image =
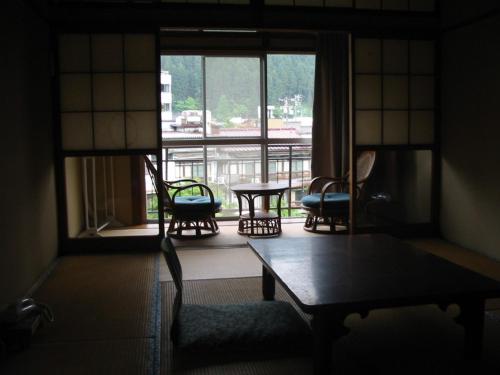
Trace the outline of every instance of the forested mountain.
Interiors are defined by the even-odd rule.
[[[260,104],[260,58],[246,57],[207,57],[205,60],[207,107],[218,121],[224,121],[232,117],[257,118],[257,111]],[[302,99],[301,108],[302,115],[311,114],[314,85],[314,55],[268,55],[267,61],[268,99],[268,105],[273,105],[278,109],[274,112],[279,116],[281,112],[279,106],[283,104],[279,99],[290,98],[300,95]],[[202,109],[202,86],[203,82],[202,69],[203,59],[199,56],[164,56],[161,61],[162,69],[169,71],[172,76],[172,86],[173,106],[174,114],[186,109]]]

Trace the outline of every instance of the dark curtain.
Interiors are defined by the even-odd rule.
[[[339,33],[323,33],[318,36],[318,45],[316,59],[314,103],[313,110],[312,147],[312,176],[329,176],[338,177],[344,175],[348,169],[348,104],[349,85],[348,80],[348,66],[349,60],[348,35]]]

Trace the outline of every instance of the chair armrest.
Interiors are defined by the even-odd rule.
[[[180,189],[184,190],[185,187],[189,188],[198,187],[200,188],[200,195],[204,195],[204,191],[202,187],[197,185],[198,183],[199,182],[193,179],[180,179],[178,180],[168,181],[164,181],[165,186],[167,190],[172,189],[176,190]],[[183,183],[190,183],[186,185],[180,185]],[[206,186],[206,185],[201,184],[201,185]]]
[[[196,187],[200,188],[201,194],[202,195],[206,195],[204,194],[205,190],[207,192],[209,197],[210,197],[210,201],[211,205],[215,208],[215,201],[213,193],[210,188],[206,185],[201,183],[194,183],[189,185],[185,185],[181,187],[177,187],[172,197],[172,201],[175,205],[175,197],[181,192],[187,189],[196,188]]]
[[[342,189],[345,184],[345,182],[343,178],[337,178],[333,181],[326,183],[323,187],[321,191],[320,202],[320,212],[322,215],[324,208],[324,198],[327,192],[333,187],[340,185],[340,189]]]
[[[320,192],[322,188],[326,183],[331,182],[341,182],[345,180],[345,178],[343,177],[335,177],[319,176],[314,178],[311,182],[308,190],[308,194],[310,194],[316,192]]]

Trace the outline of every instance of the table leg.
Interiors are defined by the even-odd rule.
[[[254,235],[254,219],[255,213],[254,202],[255,196],[252,196],[252,194],[248,194],[248,198],[249,212],[251,229],[250,232],[251,235]]]
[[[344,321],[348,314],[348,311],[322,311],[313,314],[313,318],[311,324],[313,333],[314,347],[313,359],[314,375],[318,375],[331,374],[333,356],[332,351],[334,341],[348,334],[350,330],[344,326]],[[361,316],[366,316],[367,312],[361,312]]]
[[[275,292],[275,280],[271,273],[269,272],[265,266],[263,266],[262,271],[263,269],[262,276],[262,291],[264,300],[269,301],[270,301],[274,300]]]
[[[332,353],[333,341],[330,335],[328,316],[327,318],[324,314],[317,313],[319,314],[314,314],[311,324],[313,333],[313,371],[314,375],[319,375],[330,374],[332,366]]]
[[[462,325],[464,328],[464,355],[466,359],[481,359],[483,341],[484,319],[484,299],[471,299],[459,303],[461,311],[460,315],[456,319],[457,323]]]

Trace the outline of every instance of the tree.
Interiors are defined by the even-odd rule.
[[[174,112],[181,112],[187,110],[202,110],[201,105],[198,100],[197,100],[190,96],[189,96],[184,100],[179,100],[174,102],[173,108]]]

